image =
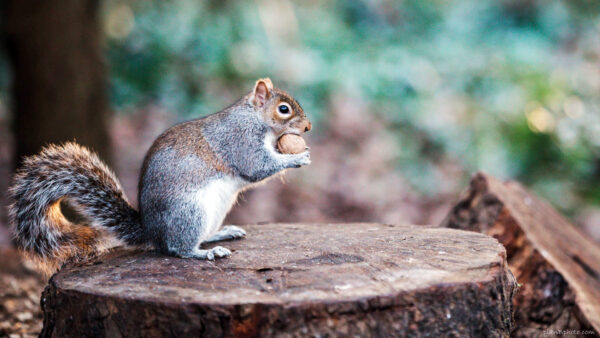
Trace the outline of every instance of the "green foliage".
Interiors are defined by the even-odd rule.
[[[427,193],[435,193],[437,182],[431,171],[445,159],[457,161],[469,172],[485,170],[501,177],[514,177],[531,185],[565,211],[571,210],[580,197],[595,203],[600,203],[600,83],[600,6],[591,1],[519,1],[513,0],[411,1],[293,1],[262,0],[251,2],[217,1],[156,1],[111,2],[105,12],[109,18],[118,6],[128,6],[134,15],[134,25],[125,37],[109,38],[108,46],[113,104],[122,112],[149,102],[162,105],[186,118],[205,115],[220,109],[249,88],[256,78],[269,75],[276,83],[295,93],[315,121],[325,120],[337,94],[351,96],[363,102],[372,118],[385,121],[404,150],[397,158],[398,166],[404,175]]]

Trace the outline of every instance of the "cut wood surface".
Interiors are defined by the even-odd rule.
[[[67,266],[52,277],[43,295],[44,328],[41,336],[145,336],[334,336],[349,335],[372,336],[435,335],[476,336],[507,336],[512,328],[512,298],[516,288],[515,280],[507,267],[504,249],[497,240],[483,234],[450,229],[374,224],[263,224],[243,227],[249,232],[246,239],[218,243],[233,250],[232,257],[211,262],[162,256],[154,252],[116,250],[89,263]]]
[[[446,227],[482,232],[495,237],[506,246],[509,265],[521,286],[515,300],[515,336],[542,336],[545,330],[584,330],[593,328],[600,333],[600,246],[581,232],[548,204],[532,194],[516,182],[502,182],[488,175],[480,173],[474,176],[468,189],[442,224]]]

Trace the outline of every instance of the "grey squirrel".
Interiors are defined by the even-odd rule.
[[[148,245],[167,255],[212,260],[216,257],[226,257],[232,253],[222,246],[201,250],[200,245],[204,243],[244,237],[246,232],[237,226],[226,226],[219,230],[226,215],[234,203],[239,192],[283,170],[310,164],[309,148],[298,154],[281,154],[276,149],[276,142],[281,135],[292,134],[298,135],[311,129],[311,124],[298,102],[284,91],[274,88],[269,78],[257,80],[252,91],[224,110],[205,117],[173,126],[156,139],[144,158],[139,185],[139,212],[129,204],[115,175],[94,153],[74,143],[67,143],[61,146],[51,145],[38,154],[25,159],[22,166],[17,172],[9,192],[10,198],[9,214],[17,246],[44,271],[49,274],[56,271],[67,260],[80,259],[118,245],[142,246]],[[75,224],[65,218],[61,211],[60,203],[67,200],[90,224]]]

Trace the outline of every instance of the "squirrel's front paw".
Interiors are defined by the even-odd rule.
[[[298,154],[295,155],[294,162],[295,167],[300,168],[298,167],[305,166],[311,164],[310,153],[310,151],[306,150],[305,152]]]

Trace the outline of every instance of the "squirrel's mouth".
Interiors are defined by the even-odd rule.
[[[299,132],[295,131],[287,131],[283,133],[278,136],[277,139],[278,139],[284,136],[285,135],[292,135],[301,136],[301,134]]]

